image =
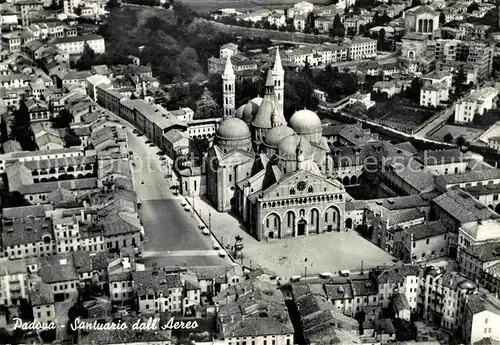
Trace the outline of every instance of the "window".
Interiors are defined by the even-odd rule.
[[[426,239],[426,244],[429,244],[429,239]]]
[[[485,318],[485,324],[488,324],[488,318]]]
[[[269,228],[269,219],[266,219],[266,228]]]
[[[229,174],[229,182],[232,182],[232,174]]]

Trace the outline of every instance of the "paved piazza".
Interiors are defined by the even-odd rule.
[[[186,198],[173,195],[170,187],[177,182],[164,177],[166,168],[162,166],[156,154],[159,148],[147,146],[145,136],[138,137],[132,133],[132,129],[128,125],[129,147],[134,154],[136,166],[133,172],[138,198],[142,204],[140,215],[145,229],[144,256],[143,261],[148,267],[154,262],[162,266],[188,265],[219,265],[230,261],[226,258],[220,258],[212,247],[215,242],[211,237],[203,236],[197,226],[203,222],[208,226],[210,213],[212,231],[220,243],[234,243],[235,235],[240,235],[244,240],[243,265],[253,267],[261,267],[281,277],[289,277],[293,275],[316,275],[321,272],[336,272],[342,269],[357,271],[361,268],[361,260],[365,269],[379,265],[392,262],[393,257],[376,246],[362,238],[354,231],[328,233],[306,237],[280,239],[260,242],[247,233],[237,217],[230,214],[217,212],[205,197]],[[181,204],[187,201],[203,219],[202,221],[198,216],[184,210]]]
[[[342,269],[348,269],[354,271],[359,271],[362,259],[364,269],[379,265],[392,263],[393,257],[378,247],[358,235],[355,231],[326,233],[307,237],[278,239],[260,242],[244,231],[242,226],[237,218],[229,214],[217,212],[205,198],[195,198],[195,208],[208,225],[210,213],[212,231],[217,238],[225,244],[229,241],[234,244],[235,235],[240,235],[243,239],[244,244],[243,255],[243,265],[253,267],[261,267],[281,277],[289,277],[293,275],[316,275],[322,272],[337,272]]]

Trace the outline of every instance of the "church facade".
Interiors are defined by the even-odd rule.
[[[236,109],[234,74],[230,59],[227,59],[223,77],[224,118],[217,131],[213,145],[209,150],[206,160],[207,168],[207,195],[220,212],[234,211],[240,214],[250,233],[259,240],[312,235],[330,231],[339,231],[344,229],[345,203],[348,196],[342,183],[336,179],[326,175],[324,168],[329,148],[325,139],[322,135],[322,124],[316,113],[305,109],[297,111],[287,123],[283,114],[284,98],[284,72],[278,51],[274,64],[267,74],[265,94],[263,98],[257,97]]]

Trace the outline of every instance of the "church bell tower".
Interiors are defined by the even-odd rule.
[[[235,76],[230,58],[231,57],[227,57],[224,71],[222,76],[223,86],[223,117],[226,118],[234,117],[235,113]]]

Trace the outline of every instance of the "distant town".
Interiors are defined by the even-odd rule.
[[[0,344],[166,345],[181,344],[245,345],[401,344],[500,345],[500,144],[499,79],[500,11],[497,3],[464,1],[343,0],[317,3],[169,0],[9,0],[0,4],[1,45],[0,58],[0,206]]]

